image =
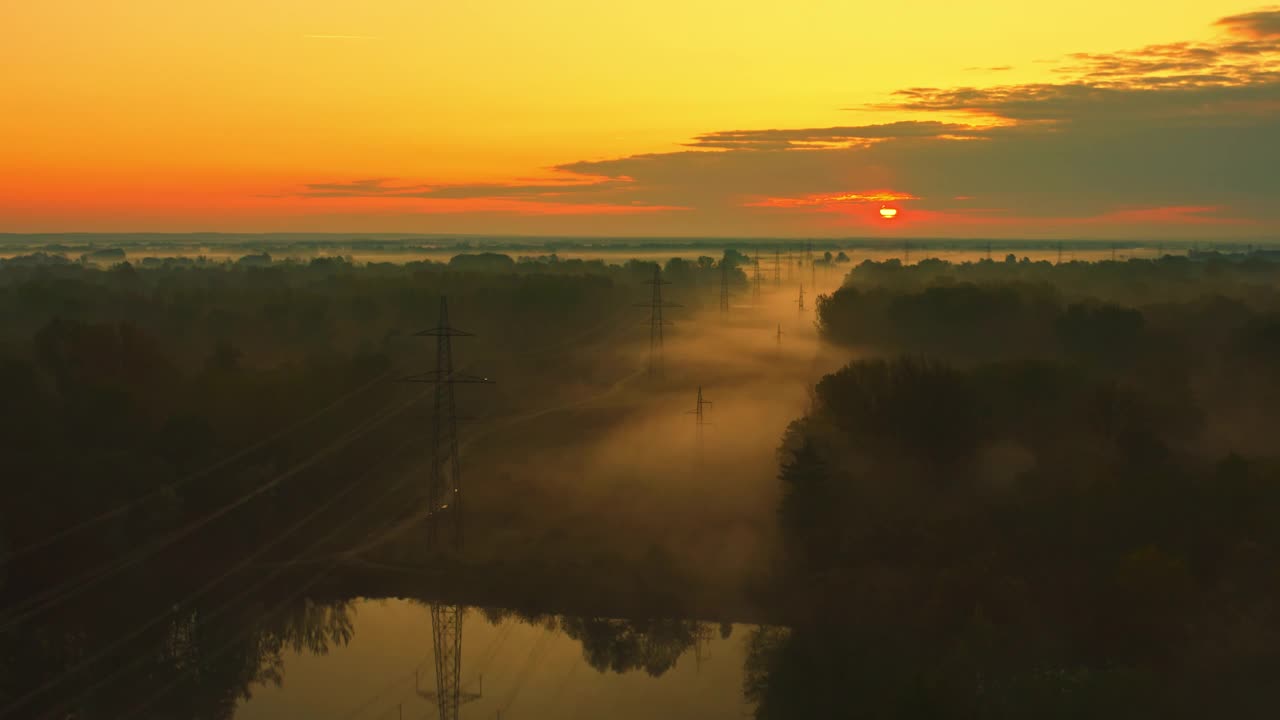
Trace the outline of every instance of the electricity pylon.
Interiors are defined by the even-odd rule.
[[[1062,264],[1063,245],[1060,241],[1057,245],[1057,260],[1055,264],[1060,265]]]
[[[780,322],[777,326],[776,339],[777,337],[777,346],[779,351],[781,350],[783,333]]]
[[[653,287],[650,303],[636,306],[650,308],[650,348],[648,373],[651,378],[663,376],[663,325],[671,324],[664,321],[662,312],[665,307],[681,307],[675,303],[665,303],[662,298],[661,287],[671,283],[661,278],[661,268],[655,265],[653,279],[645,282]]]
[[[704,406],[708,407],[712,406],[712,402],[704,399],[701,386],[698,386],[696,404],[694,410],[686,411],[686,414],[694,414],[696,419],[696,439],[698,460],[701,461],[703,452],[703,430],[705,422]]]
[[[799,288],[798,306],[798,310],[802,312],[805,310],[804,293],[804,288],[802,283]]]
[[[696,425],[700,427],[705,424],[704,406],[709,407],[713,405],[712,401],[705,400],[702,393],[702,387],[698,385],[696,405],[694,410],[687,411],[686,414],[694,414],[696,417]]]
[[[774,277],[775,287],[780,287],[781,283],[781,258],[779,249],[775,248]]]
[[[471,333],[454,328],[449,324],[447,298],[441,295],[438,326],[418,332],[414,336],[437,338],[436,367],[434,371],[408,376],[403,381],[434,384],[432,447],[432,463],[428,489],[428,544],[434,548],[438,542],[438,529],[446,521],[452,523],[455,549],[461,548],[463,536],[461,513],[461,474],[458,449],[456,408],[453,385],[458,384],[493,384],[489,378],[454,372],[451,341],[453,337],[472,337]]]
[[[789,283],[793,280],[794,272],[794,268],[793,251],[789,246],[786,261],[788,271],[786,277],[787,282]]]
[[[729,299],[728,276],[728,266],[724,258],[720,263],[720,310],[722,314],[727,315],[730,307]]]
[[[461,692],[462,625],[463,613],[461,606],[432,604],[431,609],[436,682],[436,691],[423,690],[419,683],[419,675],[415,670],[415,690],[419,696],[437,703],[438,717],[442,720],[459,720],[461,704],[479,699],[482,695],[482,676],[480,680],[479,693]]]

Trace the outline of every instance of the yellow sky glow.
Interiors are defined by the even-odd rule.
[[[215,3],[176,3],[169,0],[45,0],[0,6],[0,95],[6,102],[0,117],[0,231],[279,229],[279,218],[297,219],[297,209],[272,210],[265,198],[307,184],[383,177],[434,183],[504,182],[545,177],[553,164],[675,150],[697,134],[725,130],[891,122],[904,116],[846,110],[882,100],[899,88],[1053,80],[1050,61],[1070,52],[1098,52],[1214,36],[1214,19],[1256,8],[1256,3],[1151,0],[1062,3],[919,1],[891,3],[654,0],[610,3],[588,0],[441,2],[426,0],[226,0]]]

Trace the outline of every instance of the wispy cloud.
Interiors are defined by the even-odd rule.
[[[686,145],[690,147],[736,150],[763,150],[828,148],[834,146],[849,146],[896,138],[956,136],[974,135],[976,128],[966,125],[933,121],[906,121],[883,124],[858,126],[843,126],[819,128],[746,130],[721,131],[699,135]]]
[[[621,177],[612,178],[573,176],[535,182],[513,183],[445,184],[405,184],[390,178],[362,179],[348,182],[307,184],[299,194],[305,197],[369,197],[386,198],[453,199],[497,198],[555,201],[571,196],[590,194],[600,198],[607,194],[617,196],[623,194],[630,184],[629,178]],[[574,202],[581,202],[581,197],[575,197]]]
[[[881,204],[913,200],[919,199],[908,193],[885,190],[850,192],[827,194],[813,194],[797,197],[770,197],[743,203],[743,207],[782,208],[794,209],[799,208],[826,211],[834,211],[846,206],[862,204]]]
[[[389,178],[374,178],[343,182],[305,184],[295,197],[361,202],[393,202],[416,201],[415,209],[428,213],[493,213],[527,215],[631,215],[686,210],[683,206],[650,202],[627,195],[633,188],[631,178],[576,175],[537,182],[478,184],[431,184],[407,183]]]
[[[1230,31],[1241,36],[1256,39],[1273,39],[1280,38],[1280,6],[1272,6],[1253,12],[1225,17],[1218,21],[1216,25],[1226,28]]]

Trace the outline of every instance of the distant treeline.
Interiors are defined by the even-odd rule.
[[[500,333],[516,348],[573,327],[575,316],[601,311],[600,295],[612,293],[634,301],[657,266],[653,262],[633,261],[618,265],[549,256],[516,260],[500,253],[458,254],[447,263],[429,262],[355,264],[344,258],[317,258],[307,262],[275,261],[268,255],[249,255],[232,264],[170,258],[151,266],[120,263],[103,270],[67,263],[18,258],[0,262],[0,341],[24,340],[55,317],[66,320],[126,322],[151,329],[182,345],[182,352],[198,362],[219,340],[244,340],[247,361],[271,352],[270,359],[326,350],[350,351],[363,342],[371,349],[380,347],[389,332],[416,330],[434,323],[438,296],[458,294],[455,310],[465,325],[468,313],[477,316],[477,332]],[[665,263],[663,278],[675,284],[677,295],[701,286],[706,297],[690,295],[682,300],[715,302],[710,290],[719,280],[720,261],[705,256],[694,262],[676,258]],[[564,320],[539,327],[524,316],[554,307]],[[730,253],[726,262],[730,284],[743,285],[747,280]]]
[[[1093,262],[1069,261],[1058,263],[1008,254],[1004,259],[957,263],[935,258],[927,258],[906,266],[897,260],[862,262],[850,271],[845,285],[864,289],[919,290],[933,285],[965,283],[1034,284],[1047,285],[1069,298],[1088,297],[1127,303],[1188,299],[1216,293],[1245,297],[1260,293],[1265,296],[1275,296],[1280,278],[1280,256],[1273,252],[1260,251],[1246,254],[1222,254],[1215,252],[1197,252],[1186,255],[1165,255],[1159,258]]]

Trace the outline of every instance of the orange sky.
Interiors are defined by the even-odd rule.
[[[1274,235],[1273,180],[1252,164],[1276,156],[1277,15],[1249,3],[1188,1],[1079,2],[1069,6],[995,0],[961,3],[932,0],[867,6],[845,2],[602,2],[582,0],[445,4],[418,0],[229,0],[205,4],[150,0],[46,0],[0,7],[0,97],[0,232],[87,231],[372,231],[553,234],[940,235]],[[1211,149],[1182,166],[1163,162],[1187,142]],[[897,220],[882,221],[876,192],[902,198]],[[894,93],[920,87],[937,89],[927,96]]]

